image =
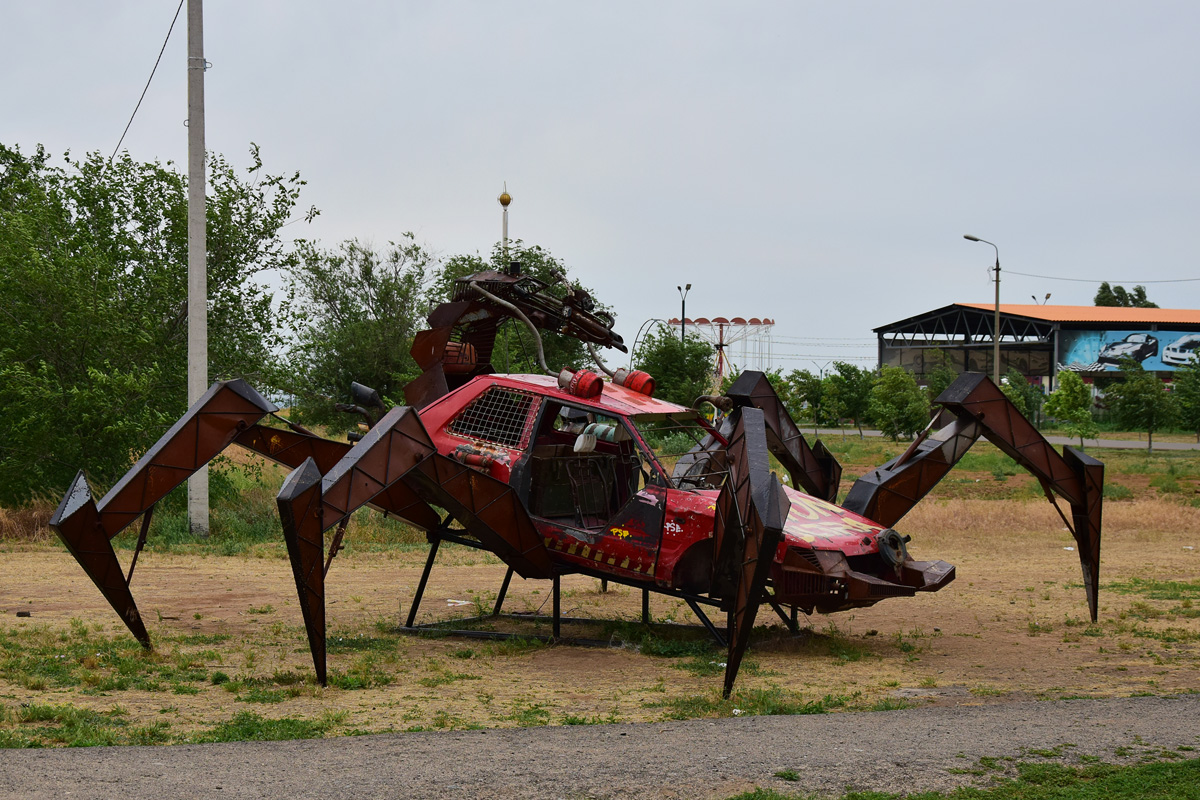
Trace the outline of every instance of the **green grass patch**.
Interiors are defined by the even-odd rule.
[[[158,722],[144,726],[132,725],[125,719],[127,712],[116,706],[106,712],[101,712],[65,704],[52,705],[33,703],[13,709],[5,707],[1,720],[6,724],[0,728],[0,747],[17,748],[64,746],[72,747],[158,744],[172,741],[167,722]]]
[[[0,670],[10,682],[32,690],[73,688],[94,694],[134,689],[146,691],[167,691],[171,686],[204,682],[208,676],[193,656],[177,649],[148,651],[128,635],[108,636],[91,629],[78,620],[72,620],[69,629],[56,629],[44,626],[0,631]]]
[[[246,711],[235,714],[231,720],[218,723],[206,732],[190,737],[191,742],[272,741],[313,738],[321,738],[344,722],[345,712],[328,713],[315,720],[299,719],[291,717],[273,719],[265,718],[253,712]]]
[[[828,695],[816,700],[805,701],[800,693],[773,685],[766,689],[752,688],[735,691],[730,699],[723,698],[718,690],[699,695],[693,695],[646,702],[645,708],[664,708],[664,718],[677,720],[714,717],[819,714],[847,706],[849,699],[843,696]]]
[[[997,785],[986,788],[963,787],[947,793],[925,792],[900,794],[873,792],[850,792],[841,796],[841,800],[898,800],[902,797],[912,800],[1200,800],[1200,759],[1148,763],[1134,766],[1099,764],[1074,767],[1053,763],[1020,763],[1016,765],[1016,778],[1002,779]],[[759,788],[733,797],[728,800],[801,800],[803,796]],[[977,772],[963,770],[969,774],[986,774],[984,770]]]
[[[1113,582],[1105,585],[1104,590],[1119,594],[1140,594],[1150,599],[1161,600],[1193,600],[1200,599],[1200,581],[1187,582],[1181,581],[1164,581],[1149,579],[1133,578],[1127,581]]]

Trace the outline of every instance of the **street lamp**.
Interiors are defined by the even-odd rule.
[[[999,354],[1000,344],[1000,264],[997,246],[993,243],[971,235],[964,235],[965,239],[976,242],[980,242],[991,245],[996,250],[995,275],[995,301],[993,343],[993,381],[998,387],[1000,384],[1000,358]]]
[[[685,339],[686,313],[686,297],[691,288],[691,284],[689,283],[682,287],[676,285],[681,297],[681,344],[686,344]]]
[[[1051,297],[1051,293],[1046,293],[1044,301],[1039,301],[1035,295],[1031,295],[1031,297],[1034,301],[1035,304],[1045,305]]]

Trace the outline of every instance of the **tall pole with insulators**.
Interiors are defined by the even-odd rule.
[[[507,190],[505,181],[503,190],[497,199],[503,209],[502,216],[502,240],[503,268],[506,272],[510,267],[508,244],[508,207],[512,201],[512,197]]]
[[[203,0],[188,0],[188,45],[187,49],[188,105],[188,295],[187,306],[188,330],[188,403],[193,405],[204,393],[208,387],[206,244],[205,130],[204,109],[204,74],[206,66],[203,45]],[[188,518],[191,532],[201,536],[209,534],[209,490],[208,469],[206,465],[192,475],[188,483]]]

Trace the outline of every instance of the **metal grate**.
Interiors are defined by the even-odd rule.
[[[482,395],[465,408],[448,426],[449,433],[515,448],[520,446],[533,401],[533,396],[518,392],[494,387]]]

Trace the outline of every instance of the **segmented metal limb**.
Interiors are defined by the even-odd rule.
[[[150,648],[150,639],[129,589],[127,581],[114,552],[108,535],[100,523],[96,506],[81,470],[52,516],[49,524],[138,641],[146,648]]]
[[[763,602],[768,574],[783,533],[783,527],[790,505],[776,476],[768,471],[768,449],[764,414],[759,408],[745,407],[733,432],[728,450],[729,476],[718,498],[714,530],[714,568],[718,573],[733,569],[735,582],[730,617],[730,629],[723,695],[729,698],[739,670],[759,606]]]
[[[242,380],[214,384],[139,460],[97,504],[94,500],[81,471],[53,516],[50,525],[138,640],[149,647],[149,638],[109,540],[131,523],[151,510],[155,503],[228,446],[236,436],[277,408]]]
[[[726,394],[738,408],[754,407],[762,411],[765,419],[767,444],[770,451],[788,471],[794,488],[803,489],[807,494],[835,503],[840,481],[841,466],[819,439],[811,448],[801,433],[764,373],[755,371],[743,371]]]
[[[388,496],[395,505],[407,499],[406,514],[430,532],[443,527],[431,503],[447,509],[463,527],[524,577],[551,577],[554,573],[549,554],[516,494],[508,485],[438,454],[416,411],[410,407],[397,407],[388,412],[323,478],[310,458],[288,477],[278,501],[314,663],[320,676],[325,672],[324,601],[322,560],[324,531],[346,519],[358,508]]]
[[[324,544],[321,523],[321,488],[322,476],[313,459],[309,458],[287,476],[276,498],[283,530],[317,678],[322,685],[326,685],[326,623],[324,593]]]
[[[1069,446],[1060,454],[985,375],[970,373],[960,376],[936,400],[957,419],[896,459],[858,479],[849,492],[842,506],[891,527],[937,484],[981,435],[1036,477],[1052,503],[1055,492],[1071,504],[1073,523],[1069,525],[1077,544],[1091,618],[1097,620],[1103,488],[1103,463]]]

